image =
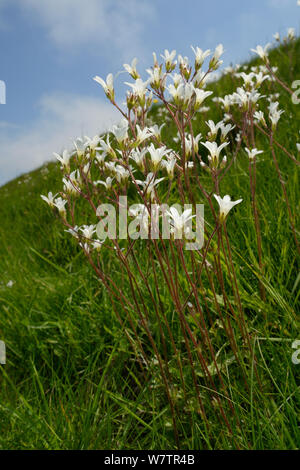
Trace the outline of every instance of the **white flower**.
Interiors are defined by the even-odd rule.
[[[234,74],[235,71],[233,67],[232,66],[228,66],[224,68],[223,72],[225,75],[228,74]]]
[[[210,61],[209,66],[210,69],[215,70],[224,62],[219,60],[221,56],[224,52],[224,48],[222,44],[220,44],[216,47],[214,55]]]
[[[196,98],[195,103],[195,110],[198,110],[206,98],[212,94],[214,93],[211,91],[205,91],[201,89],[195,88],[194,89],[194,90]]]
[[[227,156],[225,155],[222,160],[221,165],[220,163],[220,168],[225,168],[227,161]]]
[[[64,188],[64,192],[72,194],[77,194],[78,189],[76,185],[73,184],[73,182],[66,178],[63,178]]]
[[[179,65],[185,68],[188,68],[189,64],[189,60],[186,56],[184,57],[180,55],[178,55],[178,57]]]
[[[185,152],[186,158],[189,158],[191,156],[192,152],[192,137],[190,135],[186,135],[188,136],[185,136]]]
[[[161,132],[162,128],[166,125],[165,124],[164,122],[160,127],[156,124],[150,127],[149,130],[152,135],[156,137],[156,138],[159,142],[161,139]]]
[[[220,56],[224,53],[224,48],[222,44],[220,44],[216,47],[215,52],[213,57],[215,60],[219,60]]]
[[[287,36],[289,40],[291,40],[295,39],[295,28],[288,28],[287,32]]]
[[[284,112],[283,110],[278,110],[279,103],[277,102],[271,102],[269,106],[269,117],[271,121],[273,131],[276,129],[278,122],[281,116]]]
[[[194,162],[186,162],[185,164],[185,168],[188,169],[193,169],[194,167]]]
[[[225,123],[229,121],[231,121],[231,115],[227,113],[225,113],[223,117],[223,122]]]
[[[143,171],[144,167],[145,155],[147,152],[147,148],[145,148],[141,150],[142,151],[135,149],[134,148],[129,156],[130,160],[131,158]]]
[[[246,151],[248,155],[250,160],[252,160],[258,155],[263,153],[263,151],[259,150],[258,150],[255,148],[251,149],[251,150],[247,148],[245,148],[245,152]]]
[[[6,287],[11,288],[12,288],[15,282],[11,280],[6,284]]]
[[[198,135],[194,137],[193,142],[194,152],[197,154],[198,153],[199,143],[202,138],[202,134],[200,132]]]
[[[131,63],[131,65],[127,64],[123,64],[124,67],[127,72],[131,75],[133,79],[136,79],[140,77],[139,73],[137,71],[136,66],[137,62],[137,58],[134,58]]]
[[[63,167],[67,169],[69,168],[69,164],[71,156],[69,152],[66,150],[64,150],[61,157],[58,153],[53,153],[53,154],[62,165]]]
[[[94,240],[92,244],[92,248],[97,251],[100,251],[104,242],[100,240],[96,239],[98,240]]]
[[[155,177],[153,173],[149,173],[147,176],[145,181],[136,180],[136,182],[137,184],[142,186],[145,191],[146,189],[146,195],[152,199],[154,198],[154,190],[157,185],[166,178],[155,179]]]
[[[270,102],[269,107],[269,111],[271,114],[277,111],[279,109],[277,109],[279,105],[279,102]]]
[[[105,161],[105,159],[107,155],[106,153],[101,153],[103,154],[96,154],[96,158],[98,162],[101,165],[99,166],[103,166]]]
[[[134,204],[129,208],[128,212],[130,216],[135,217],[139,215],[142,211],[142,213],[147,212],[149,217],[149,213],[147,209],[146,205],[138,203],[139,204]]]
[[[260,87],[262,83],[266,80],[270,78],[270,76],[269,75],[265,75],[261,70],[258,74],[254,74],[254,76],[256,80],[256,87]]]
[[[256,111],[253,116],[254,118],[255,119],[260,122],[263,126],[266,126],[266,123],[263,111]]]
[[[185,150],[186,158],[189,158],[192,154],[193,148],[195,153],[199,152],[198,151],[199,142],[202,137],[201,133],[196,136],[193,139],[191,135],[186,135],[185,138]]]
[[[225,112],[228,112],[230,109],[230,107],[233,103],[232,97],[231,95],[227,95],[223,97],[225,98],[219,97],[219,102],[222,103],[223,107]]]
[[[197,135],[192,139],[192,136],[189,136],[188,140],[186,137],[186,143],[189,147],[190,145],[190,155],[192,152],[194,146],[194,152],[197,153],[198,153],[199,143],[202,138],[202,134],[201,133]]]
[[[176,104],[182,104],[186,106],[188,106],[191,100],[195,93],[195,88],[193,84],[191,83],[182,83],[177,87],[179,88],[175,88],[174,85],[170,84],[168,88],[170,93],[173,97],[174,100]]]
[[[104,186],[107,190],[111,189],[113,180],[115,178],[107,177],[105,181],[100,181],[102,180],[96,181],[95,180],[94,185],[98,185],[100,184]]]
[[[300,143],[297,143],[296,146],[299,153],[300,151]],[[299,0],[299,1],[300,1],[300,0]]]
[[[85,145],[89,147],[91,151],[94,151],[97,147],[100,139],[98,135],[97,135],[92,138],[85,136],[86,141]]]
[[[48,197],[43,195],[41,195],[41,197],[50,207],[54,207],[55,204],[54,203],[55,201],[54,200],[57,195],[57,194],[53,196],[52,192],[49,192],[48,195]]]
[[[166,76],[164,80],[164,78],[161,67],[155,67],[152,69],[148,69],[146,70],[147,72],[150,76],[150,83],[153,88],[157,89],[161,87],[164,88],[165,86],[165,82]]]
[[[210,132],[208,133],[208,137],[212,139],[215,139],[218,133],[218,131],[223,123],[221,120],[219,123],[215,124],[214,121],[210,120],[206,122],[207,126],[210,128]]]
[[[117,181],[121,184],[127,183],[128,180],[130,176],[130,171],[126,169],[122,166],[120,165],[116,165],[115,170],[116,177]]]
[[[201,88],[205,86],[207,79],[208,81],[209,76],[208,74],[199,69],[195,76],[194,75],[193,83],[196,89],[197,88]]]
[[[69,175],[69,178],[75,185],[77,182],[79,186],[81,183],[81,178],[79,170],[77,170],[79,169],[75,170]]]
[[[188,209],[186,210],[181,214],[179,214],[178,210],[174,207],[170,207],[170,211],[166,211],[166,215],[170,216],[169,217],[169,220],[175,239],[181,239],[182,237],[182,232],[184,228],[186,233],[188,233],[190,228],[191,227],[186,227],[187,223],[192,220],[195,216],[192,215],[192,209]]]
[[[79,228],[77,225],[73,228],[69,228],[68,230],[64,230],[69,233],[74,237],[77,238],[79,238],[79,234],[78,233]]]
[[[96,226],[94,225],[85,225],[79,229],[82,233],[85,238],[89,240],[93,237],[93,235],[96,231]]]
[[[64,216],[66,212],[65,206],[67,203],[67,201],[62,199],[61,196],[54,201],[54,205],[58,210],[60,214]]]
[[[85,142],[81,138],[77,138],[74,142],[74,143],[78,157],[79,158],[80,158],[85,154],[86,146]]]
[[[263,97],[261,94],[254,90],[253,89],[250,93],[249,91],[245,91],[243,88],[239,87],[232,95],[232,100],[245,110],[249,108],[248,107],[250,103],[254,103],[254,104],[260,99]]]
[[[226,140],[228,133],[232,131],[236,126],[234,125],[229,124],[225,125],[222,121],[220,125],[221,135],[221,139],[223,143]]]
[[[174,73],[171,77],[174,83],[174,87],[177,88],[182,82],[183,84],[183,80],[181,75],[177,73]]]
[[[178,86],[171,84],[168,86],[168,90],[170,94],[176,103],[177,100],[178,102],[179,97],[179,93],[178,89],[180,88],[179,84]]]
[[[147,108],[150,108],[152,104],[153,103],[159,101],[155,98],[154,100],[153,97],[153,92],[151,89],[150,92],[148,96],[147,95],[146,104]],[[163,87],[165,86],[164,84]]]
[[[176,87],[175,85],[171,84],[168,86],[168,90],[174,101],[177,105],[183,100],[184,92],[184,84],[182,83],[180,83],[180,85]]]
[[[136,222],[139,222],[140,226],[146,233],[148,232],[149,220],[150,217],[149,212],[147,208],[144,204],[135,204],[129,208],[129,215],[135,218]]]
[[[85,174],[83,175],[90,176],[90,164],[89,162],[83,167],[82,172]]]
[[[252,78],[253,80],[254,76],[254,73],[252,72],[248,74],[244,72],[240,72],[242,73],[237,74],[237,76],[242,78],[246,87],[252,86],[253,84]]]
[[[128,138],[128,121],[124,117],[118,125],[114,125],[111,130],[111,131],[114,135],[118,143],[121,144]]]
[[[220,218],[221,224],[226,218],[226,217],[231,209],[236,205],[242,202],[242,198],[236,201],[231,201],[231,197],[228,195],[226,195],[222,198],[214,193],[214,196],[218,203],[220,208]]]
[[[80,190],[80,186],[82,182],[79,170],[74,170],[67,178],[63,178],[64,187],[64,191],[71,194],[75,194],[77,195]]]
[[[183,57],[180,55],[178,55],[178,59],[180,70],[184,75],[186,79],[188,79],[190,75],[191,69],[189,66],[189,61],[187,57]]]
[[[90,245],[88,243],[84,243],[80,242],[79,245],[86,253],[90,253]]]
[[[169,179],[171,179],[171,181],[174,177],[174,171],[176,163],[176,159],[177,158],[173,157],[167,160],[163,160],[161,163],[161,165],[167,172]]]
[[[249,96],[245,90],[243,88],[239,87],[238,87],[236,91],[232,94],[232,98],[236,104],[237,103],[241,108],[242,106],[245,110],[248,106],[248,96]]]
[[[176,61],[174,62],[173,62],[176,55],[176,50],[174,50],[171,52],[169,52],[166,48],[165,51],[165,55],[161,55],[161,56],[165,61],[166,72],[171,72],[175,67],[177,63]]]
[[[280,35],[278,32],[273,35],[273,36],[276,41],[280,42]]]
[[[252,90],[252,91],[248,93],[248,97],[249,103],[253,103],[253,104],[257,103],[258,100],[264,97],[264,95],[262,95],[258,92],[254,90]]]
[[[197,70],[201,68],[206,57],[208,57],[211,53],[211,51],[209,50],[203,51],[201,48],[197,47],[196,46],[196,50],[192,45],[191,47],[195,55],[195,69]]]
[[[136,141],[136,145],[140,145],[143,141],[150,137],[151,135],[150,129],[146,127],[142,130],[138,124],[136,126],[137,132]]]
[[[115,174],[116,172],[116,162],[105,162],[105,166],[108,171]]]
[[[142,101],[144,100],[146,91],[151,79],[149,79],[145,82],[141,81],[143,80],[139,78],[132,84],[132,83],[125,82],[125,84],[126,84],[132,88],[134,94]]]
[[[206,143],[202,143],[209,151],[210,152],[210,156],[208,156],[208,158],[210,162],[212,167],[216,168],[218,166],[219,160],[219,156],[222,149],[229,145],[229,142],[225,142],[220,145],[220,146],[215,142],[211,142],[207,141]]]
[[[152,52],[153,57],[154,67],[158,67],[158,63],[156,53],[154,52]]]
[[[260,45],[257,46],[256,49],[251,49],[251,51],[258,55],[262,60],[267,61],[268,59],[268,55],[267,51],[270,47],[271,45],[269,42],[264,48]]]
[[[168,155],[171,152],[164,146],[159,148],[155,148],[153,144],[153,143],[149,146],[148,147],[148,151],[150,154],[151,161],[153,166],[153,169],[156,171],[159,167],[162,160],[164,156]]]
[[[93,79],[102,86],[105,92],[109,99],[114,99],[114,89],[113,80],[113,76],[111,73],[107,75],[106,82],[101,78],[99,76],[95,76]]]
[[[115,157],[115,153],[112,147],[111,146],[109,139],[109,134],[107,134],[106,142],[102,139],[100,139],[99,143],[100,145],[101,146],[96,148],[97,151],[103,151],[105,155],[108,154],[112,156],[113,157]]]

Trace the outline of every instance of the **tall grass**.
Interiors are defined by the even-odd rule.
[[[295,449],[299,447],[299,367],[291,362],[291,345],[298,333],[299,279],[297,261],[297,249],[293,235],[297,228],[295,217],[299,204],[297,165],[287,154],[295,155],[299,128],[299,106],[292,104],[289,93],[276,82],[266,82],[266,93],[280,93],[280,108],[285,109],[274,138],[285,150],[275,144],[270,148],[270,139],[257,128],[255,132],[255,146],[264,151],[251,166],[242,146],[220,185],[223,194],[229,194],[244,200],[214,233],[214,216],[207,211],[207,231],[206,244],[202,253],[187,254],[177,242],[136,241],[124,261],[121,251],[118,259],[112,245],[103,245],[94,271],[86,265],[86,254],[61,229],[60,221],[42,206],[39,196],[48,188],[55,192],[60,190],[60,172],[52,163],[1,188],[1,229],[0,338],[6,341],[9,362],[1,368],[0,414],[1,428],[0,446],[4,448],[93,449],[171,449],[177,447],[188,449]],[[298,41],[281,46],[270,53],[270,62],[279,66],[278,76],[288,84],[300,75],[298,59],[300,45]],[[228,74],[208,86],[218,97],[233,92],[240,83],[236,76]],[[209,113],[194,121],[194,133],[207,134],[206,119],[218,122],[224,115],[218,103],[211,104]],[[210,173],[199,172],[201,185],[209,194],[218,189]],[[176,184],[161,187],[160,198],[176,202]],[[205,200],[193,179],[182,194]],[[164,140],[171,147],[176,130],[171,121],[163,132]],[[148,114],[154,122],[164,123],[166,117],[157,105]],[[86,223],[88,211],[85,201],[79,201],[80,224]],[[288,214],[287,200],[292,212],[292,221]],[[6,287],[9,280],[14,282],[13,287]],[[246,64],[248,71],[255,63]]]

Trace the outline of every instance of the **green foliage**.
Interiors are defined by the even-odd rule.
[[[144,376],[137,365],[136,355],[125,334],[114,314],[106,290],[86,263],[83,254],[40,198],[47,188],[59,190],[60,175],[56,164],[50,163],[40,169],[16,179],[0,189],[0,339],[6,342],[8,363],[0,368],[0,449],[171,449],[175,447],[170,414],[155,363]],[[222,350],[219,357],[224,380],[230,389],[231,399],[241,426],[237,426],[235,443],[215,417],[216,402],[205,403],[209,411],[210,433],[205,430],[201,413],[193,399],[185,404],[180,388],[171,390],[177,405],[182,411],[180,424],[181,446],[185,449],[298,449],[300,440],[299,423],[300,404],[299,383],[300,366],[291,362],[291,342],[299,336],[299,268],[285,203],[270,153],[267,139],[262,135],[257,142],[257,148],[265,150],[257,162],[257,200],[261,219],[264,260],[264,278],[260,279],[256,250],[256,235],[251,211],[247,155],[241,151],[230,175],[222,184],[222,193],[242,198],[247,202],[239,207],[239,217],[231,217],[227,223],[244,308],[247,313],[256,361],[264,378],[259,387],[254,380],[254,357],[249,372],[253,377],[247,395],[240,386],[242,380],[230,358]],[[269,93],[280,92],[280,107],[285,110],[275,139],[295,156],[299,134],[300,106],[292,103],[290,95],[272,82]],[[288,84],[300,77],[300,40],[294,43],[274,49],[270,55],[270,62],[279,66],[278,76]],[[283,152],[277,149],[277,155],[292,207],[299,209],[299,177],[296,167]],[[218,95],[222,96],[233,91],[238,84],[227,74],[209,87]],[[103,259],[116,283],[122,280],[110,252],[103,250]],[[222,329],[215,323],[209,331],[216,342],[222,339]],[[263,281],[267,294],[266,304],[259,298],[258,281]],[[171,308],[166,312],[175,332],[180,326]],[[178,373],[176,359],[169,362],[170,373],[175,377]],[[217,105],[210,117],[217,122],[223,117]],[[153,321],[150,328],[159,342],[159,325]],[[164,138],[172,138],[175,130],[170,125],[164,131]],[[197,124],[199,131],[205,129],[205,115]],[[187,388],[192,388],[191,376],[185,375]],[[141,246],[141,259],[147,264],[147,256]],[[167,303],[167,293],[162,289],[160,298]],[[140,338],[150,355],[146,338]],[[205,387],[201,385],[201,395],[205,401]],[[209,184],[209,176],[202,175],[203,180]],[[159,110],[157,106],[152,112],[155,116]],[[6,285],[13,280],[12,288]]]

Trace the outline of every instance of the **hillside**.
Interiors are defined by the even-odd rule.
[[[1,426],[0,449],[135,449],[139,448],[173,449],[174,443],[167,406],[161,396],[160,385],[151,386],[143,381],[133,360],[134,356],[115,315],[107,292],[85,260],[84,254],[63,228],[60,221],[44,203],[39,195],[61,191],[61,174],[57,164],[51,162],[36,170],[20,177],[0,188],[0,338],[6,342],[8,363],[0,368],[0,418]],[[242,288],[242,302],[251,323],[251,335],[257,337],[256,352],[265,374],[263,386],[267,391],[253,402],[244,397],[238,416],[244,424],[244,434],[240,436],[240,447],[264,449],[299,448],[300,437],[299,426],[300,398],[298,391],[300,368],[291,362],[291,341],[299,338],[299,260],[291,231],[282,189],[275,170],[267,139],[261,134],[257,139],[257,148],[264,150],[257,163],[257,198],[261,219],[265,269],[263,280],[268,299],[264,303],[258,295],[258,268],[254,250],[255,232],[252,222],[247,154],[241,151],[228,179],[224,179],[222,191],[246,202],[239,209],[240,217],[232,217],[228,223],[234,260]],[[293,104],[290,95],[275,82],[267,82],[264,91],[279,94],[280,109],[285,109],[275,139],[297,158],[296,142],[300,142],[300,105]],[[278,67],[277,77],[289,85],[300,77],[300,39],[270,51],[270,63]],[[182,424],[182,448],[198,449],[235,447],[226,433],[220,432],[217,419],[213,423],[210,437],[200,435],[196,417],[194,428],[187,431],[186,422]],[[293,161],[277,147],[277,159],[286,184],[289,200],[295,214],[299,214],[299,172]],[[206,87],[219,97],[234,91],[238,85],[237,79],[228,73]],[[204,133],[206,119],[221,120],[222,112],[218,104],[210,101],[211,111],[207,114],[201,114],[196,125],[198,131]],[[112,256],[105,252],[105,261],[117,282],[122,282]],[[232,401],[238,401],[239,388],[237,379],[232,385]],[[169,125],[164,137],[171,142],[175,130]],[[254,60],[243,65],[247,71],[261,61]],[[160,114],[158,105],[151,112],[154,119]],[[203,173],[202,180],[209,185],[209,176]],[[157,121],[164,123],[163,115]]]

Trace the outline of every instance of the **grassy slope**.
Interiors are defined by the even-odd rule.
[[[0,369],[0,448],[59,448],[64,449],[81,448],[174,448],[173,436],[168,425],[165,408],[158,405],[156,394],[147,384],[140,384],[131,361],[131,351],[116,319],[112,314],[109,299],[73,242],[63,231],[60,223],[44,205],[39,195],[59,188],[60,175],[56,165],[51,164],[0,187],[0,339],[6,340],[8,364]],[[258,198],[262,219],[263,245],[266,270],[267,304],[262,304],[257,294],[255,236],[249,203],[240,206],[240,217],[231,217],[229,228],[240,282],[243,287],[243,303],[253,321],[254,332],[261,338],[275,337],[290,340],[299,337],[296,313],[298,297],[296,255],[281,189],[274,169],[270,152],[265,151],[258,164]],[[249,396],[250,414],[239,411],[245,425],[241,448],[298,448],[300,440],[299,429],[300,398],[297,389],[300,367],[291,363],[291,343],[262,340],[256,344],[258,356],[271,386],[254,403]],[[271,85],[281,93],[280,104],[286,111],[280,124],[277,139],[295,155],[295,144],[299,139],[300,106],[293,105],[288,94]],[[241,153],[237,164],[224,181],[222,192],[249,202],[249,182],[246,156]],[[300,77],[300,41],[295,46],[274,51],[271,62],[280,66],[279,74],[287,84]],[[287,186],[292,208],[299,207],[298,174],[294,164],[279,150],[277,154]],[[182,443],[184,448],[230,448],[232,443],[215,426],[213,444],[205,443],[195,427]],[[221,97],[238,85],[227,76],[212,86]],[[267,149],[267,141],[261,137],[256,146]],[[233,383],[233,395],[238,401],[238,391]],[[12,288],[5,287],[9,280],[15,281]],[[216,108],[213,118],[221,118]],[[150,408],[149,415],[145,410],[146,404]],[[268,321],[261,322],[262,314]]]

